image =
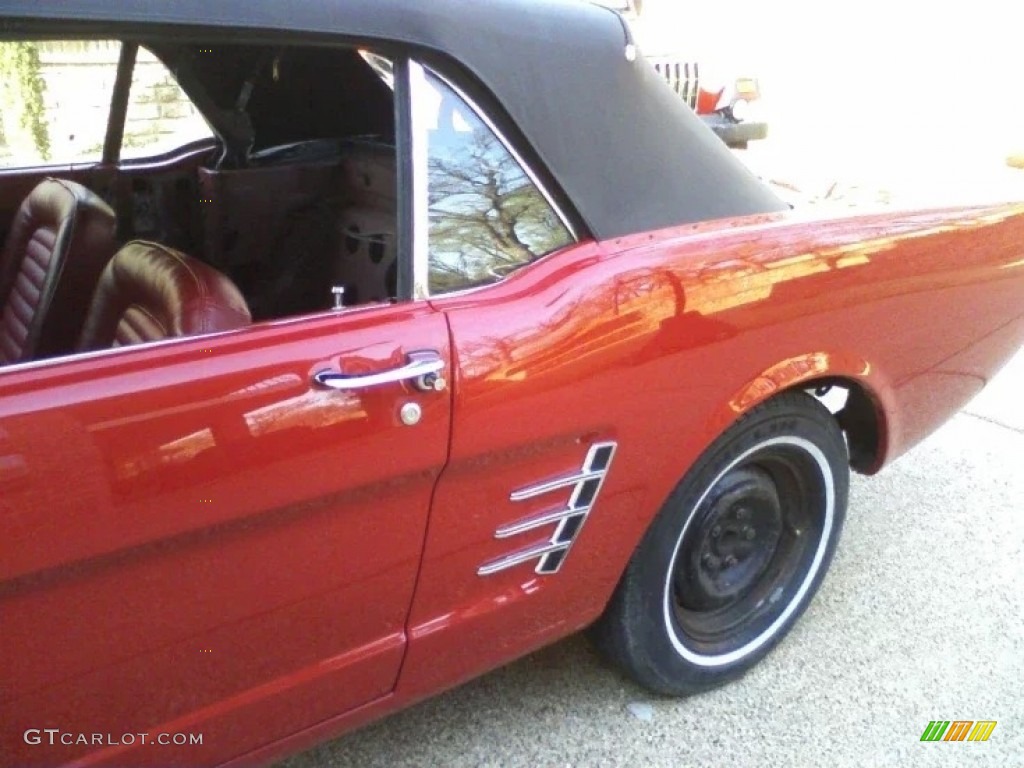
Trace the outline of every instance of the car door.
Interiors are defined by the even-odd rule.
[[[386,283],[403,240],[395,235],[395,147],[386,145],[393,96],[353,48],[254,49],[236,45],[216,49],[243,79],[262,69],[260,136],[280,111],[268,100],[293,98],[307,68],[321,62],[364,69],[361,80],[328,79],[316,98],[304,93],[305,112],[278,129],[283,147],[321,131],[342,138],[339,103],[364,97],[367,80],[375,88],[382,161],[372,180],[386,190],[369,217],[367,201],[350,197],[336,156],[315,164],[294,159],[227,174],[245,194],[214,201],[241,232],[214,232],[211,196],[200,199],[198,182],[215,174],[206,157],[214,146],[189,132],[210,130],[158,56],[134,45],[69,39],[59,35],[33,52],[68,66],[49,81],[42,111],[26,105],[34,94],[17,92],[10,103],[38,118],[41,137],[20,135],[6,119],[0,152],[24,158],[27,140],[44,160],[98,141],[116,165],[35,167],[0,178],[4,190],[30,185],[42,172],[106,187],[118,215],[121,240],[141,237],[192,273],[189,258],[241,292],[253,310],[254,284],[299,289],[303,303],[261,304],[258,324],[239,330],[143,344],[129,333],[127,346],[0,369],[0,618],[0,721],[8,727],[0,745],[0,765],[59,764],[216,763],[239,756],[385,696],[393,689],[405,649],[405,626],[423,545],[430,497],[447,455],[451,398],[441,384],[451,361],[446,317],[408,290],[355,300],[351,272],[370,260],[370,276]],[[261,228],[263,263],[223,258],[224,243],[248,234],[273,214],[275,229]],[[385,230],[369,238],[341,227],[369,218]],[[311,176],[330,178],[335,196],[309,188]],[[300,206],[317,191],[319,218]],[[132,311],[146,313],[144,291],[133,294]],[[102,128],[85,130],[85,116],[103,117]],[[212,65],[207,83],[217,83],[222,66]],[[335,309],[322,300],[338,288]],[[302,188],[301,201],[284,188]]]
[[[175,762],[175,746],[153,751],[138,734],[187,734],[191,758],[213,764],[385,695],[393,688],[406,643],[404,628],[422,548],[431,491],[447,454],[450,406],[448,393],[416,386],[419,375],[445,369],[450,363],[446,319],[422,301],[312,315],[237,331],[20,366],[0,372],[0,616],[0,718],[10,734],[35,733],[16,744],[4,738],[0,765],[64,762],[96,750],[100,763]],[[103,743],[74,741],[79,734],[104,734]]]

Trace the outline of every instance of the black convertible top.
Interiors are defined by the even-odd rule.
[[[628,28],[615,12],[581,0],[172,0],[5,0],[0,11],[0,37],[39,31],[33,20],[53,19],[68,22],[64,29],[109,35],[145,34],[140,25],[168,28],[219,28],[335,34],[365,42],[379,41],[404,44],[449,57],[471,73],[498,100],[594,236],[601,239],[711,219],[784,210],[787,206],[746,169],[640,56],[627,60]],[[53,24],[43,26],[53,35]]]

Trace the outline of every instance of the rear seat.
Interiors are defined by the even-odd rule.
[[[209,263],[231,275],[246,296],[255,320],[328,309],[332,302],[331,286],[344,286],[346,305],[387,300],[397,295],[397,191],[395,147],[363,138],[334,142],[334,157],[321,153],[313,159],[285,160],[282,164],[226,171],[199,169],[204,227],[204,257]]]
[[[397,181],[395,148],[379,143],[353,141],[348,143],[341,162],[341,173],[345,192],[344,205],[338,216],[337,227],[341,246],[334,270],[335,282],[346,289],[346,305],[374,301],[385,301],[397,295]]]
[[[397,195],[396,154],[394,146],[377,142],[352,140],[345,143],[340,165],[344,187],[350,198],[367,207],[394,212]]]

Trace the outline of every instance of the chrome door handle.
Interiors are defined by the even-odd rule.
[[[435,351],[416,351],[408,353],[406,364],[400,367],[372,374],[346,374],[339,371],[327,369],[316,372],[313,376],[313,381],[319,385],[338,390],[356,390],[391,383],[415,379],[415,386],[424,391],[442,391],[446,386],[445,380],[438,375],[445,365],[441,355]]]

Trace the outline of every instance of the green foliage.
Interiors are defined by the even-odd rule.
[[[6,119],[14,118],[14,126],[9,123],[5,126],[5,132],[9,136],[19,130],[30,135],[40,158],[45,161],[50,159],[50,140],[45,115],[45,83],[42,77],[38,45],[33,42],[0,42],[0,93]]]

